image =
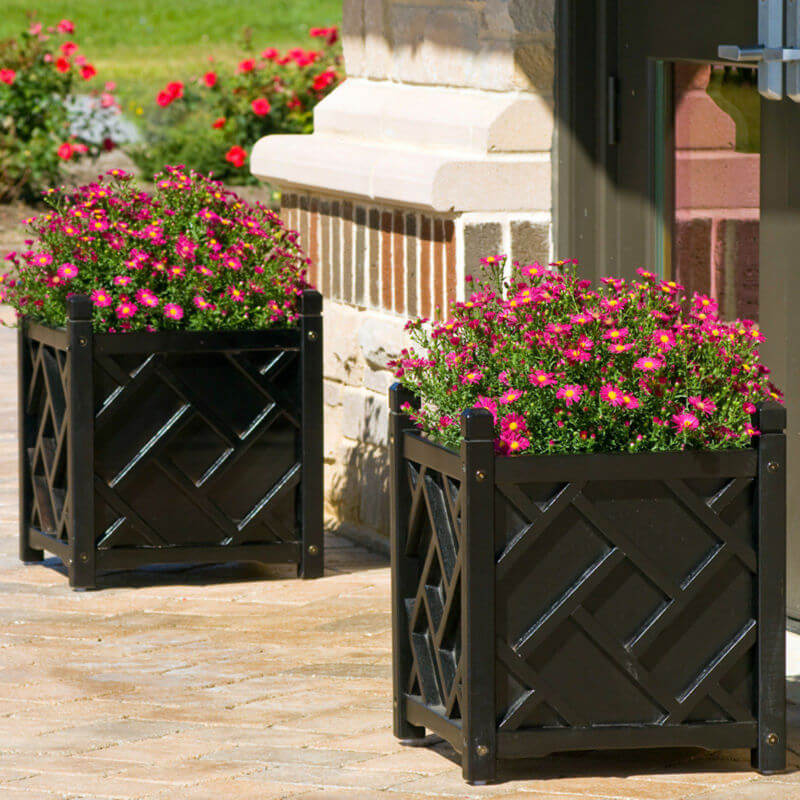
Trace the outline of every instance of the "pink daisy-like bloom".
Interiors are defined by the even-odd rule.
[[[78,275],[79,271],[77,267],[72,262],[64,262],[58,269],[57,273],[60,278],[66,281],[72,280]]]
[[[625,392],[612,385],[607,384],[602,386],[600,392],[600,399],[616,407],[622,406],[624,403],[623,397]]]
[[[91,297],[94,307],[103,308],[110,306],[112,303],[112,298],[109,293],[102,289],[97,289],[92,292]]]
[[[614,342],[608,346],[608,351],[613,354],[621,354],[633,349],[635,345],[632,343]]]
[[[157,296],[149,289],[141,289],[137,292],[136,297],[137,301],[144,306],[150,308],[154,308],[158,306],[160,302]]]
[[[753,437],[757,437],[761,435],[761,431],[755,428],[748,422],[745,426],[745,431],[749,436]]]
[[[230,269],[235,271],[240,270],[242,266],[242,262],[238,257],[234,256],[229,256],[224,259],[224,263],[226,267]]]
[[[592,318],[589,314],[583,313],[575,314],[570,316],[570,322],[576,325],[588,324],[588,323],[592,322]]]
[[[173,303],[169,303],[164,306],[164,316],[169,319],[177,321],[183,318],[184,314],[184,310],[180,305]]]
[[[134,317],[138,310],[136,304],[126,299],[122,299],[116,309],[116,314],[119,319],[128,319]]]
[[[245,298],[245,294],[243,290],[232,286],[228,288],[228,294],[234,302],[244,302]]]
[[[583,386],[568,384],[558,389],[556,395],[557,399],[563,400],[567,406],[577,403],[584,392]]]
[[[652,340],[660,351],[667,352],[677,345],[674,335],[671,331],[664,329],[657,329],[652,336]]]
[[[525,419],[520,414],[512,413],[504,417],[501,422],[501,428],[504,433],[517,434],[523,434],[527,429]]]
[[[498,407],[496,402],[490,398],[479,395],[478,400],[474,403],[473,408],[482,408],[488,410],[492,415],[496,424],[497,419]]]
[[[185,274],[185,268],[181,265],[174,265],[168,268],[168,276],[170,279],[183,277]]]
[[[637,398],[632,395],[628,393],[624,393],[622,397],[622,405],[626,408],[630,410],[634,410],[640,408],[640,403]]]
[[[686,412],[680,412],[682,413],[672,415],[671,419],[677,431],[682,432],[686,432],[697,429],[699,426],[699,421],[697,417],[690,413]]]
[[[528,278],[533,278],[542,276],[547,271],[545,267],[537,262],[532,264],[523,266],[521,270],[522,275]]]
[[[654,372],[660,369],[664,366],[664,361],[658,357],[649,356],[638,359],[634,364],[634,367],[640,370],[648,372]]]
[[[606,340],[617,341],[625,339],[628,336],[629,330],[628,328],[612,328],[604,334],[603,338]]]
[[[755,404],[751,402],[745,402],[743,405],[743,410],[748,413],[751,414],[755,413],[757,409]]]
[[[690,396],[688,399],[689,404],[695,409],[710,415],[716,410],[716,404],[709,398],[704,398],[697,396]]]
[[[507,434],[500,438],[505,450],[510,455],[522,453],[530,447],[530,440],[521,434],[519,435]]]
[[[175,253],[181,258],[189,260],[193,259],[197,249],[197,245],[185,236],[179,236],[175,246]]]
[[[572,363],[581,363],[589,361],[591,358],[590,354],[584,350],[578,347],[572,347],[574,348],[569,348],[563,351],[565,358]]]
[[[548,372],[541,370],[536,370],[529,374],[529,382],[533,385],[543,387],[554,385],[556,381],[553,373]]]
[[[131,283],[132,279],[130,276],[119,275],[114,277],[113,282],[114,286],[123,287]]]
[[[513,403],[520,399],[524,394],[521,390],[513,389],[508,389],[500,398],[499,403],[507,405]]]
[[[40,267],[45,267],[49,266],[52,262],[52,256],[47,253],[38,253],[33,256],[32,263]]]
[[[200,310],[205,310],[209,309],[212,305],[212,303],[204,298],[200,295],[196,295],[193,299],[194,306]]]
[[[463,374],[460,378],[460,380],[463,385],[472,385],[478,383],[483,377],[483,373],[478,369],[472,369]]]
[[[442,415],[439,419],[437,425],[439,429],[443,429],[452,425],[455,423],[455,420],[451,417],[447,415]]]

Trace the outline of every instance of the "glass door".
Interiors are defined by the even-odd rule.
[[[757,318],[767,339],[761,353],[786,394],[789,420],[788,508],[789,538],[788,604],[790,616],[800,620],[800,315],[795,308],[800,291],[800,59],[800,2],[796,0],[632,0],[600,0],[605,6],[608,45],[605,66],[608,73],[610,118],[602,162],[592,167],[603,178],[595,259],[606,273],[630,276],[642,264],[694,290],[715,296],[725,316]]]

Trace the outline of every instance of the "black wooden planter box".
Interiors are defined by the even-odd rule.
[[[158,563],[243,561],[296,563],[302,577],[318,577],[323,571],[322,496],[322,354],[321,295],[309,290],[303,296],[300,326],[292,329],[232,332],[92,333],[89,298],[71,297],[67,329],[53,329],[25,319],[19,328],[20,556],[26,562],[41,560],[45,550],[60,557],[69,570],[70,585],[76,588],[93,588],[98,572]]]
[[[765,773],[785,769],[785,410],[774,403],[761,406],[755,424],[764,432],[753,449],[719,452],[500,457],[494,454],[492,420],[488,410],[467,410],[462,419],[465,440],[460,453],[438,446],[418,435],[400,406],[415,400],[397,385],[391,390],[393,639],[395,735],[404,740],[420,740],[428,729],[444,738],[461,754],[465,779],[477,783],[495,780],[506,762],[567,750],[677,746],[752,749],[754,766]]]

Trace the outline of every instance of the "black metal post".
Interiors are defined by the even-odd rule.
[[[462,414],[461,423],[464,440],[461,451],[465,485],[462,530],[463,565],[462,588],[462,639],[464,652],[463,696],[465,705],[462,710],[464,743],[462,765],[464,779],[472,784],[486,784],[496,779],[495,604],[494,491],[495,480],[494,425],[491,413],[485,409],[467,409]]]
[[[322,296],[317,290],[306,290],[302,296],[301,321],[302,336],[301,345],[301,400],[302,406],[301,425],[302,459],[301,511],[302,517],[302,554],[298,574],[304,578],[321,578],[324,571],[323,474],[324,432],[322,378],[323,347],[322,310]]]
[[[417,745],[425,738],[425,728],[413,725],[406,719],[405,695],[412,665],[412,657],[405,600],[416,593],[418,574],[417,559],[407,556],[406,547],[411,500],[411,495],[403,453],[403,432],[414,427],[407,413],[402,410],[406,402],[416,408],[419,404],[418,398],[400,384],[396,382],[389,390],[390,493],[391,503],[390,513],[393,656],[393,701],[394,735],[406,744]]]
[[[94,413],[92,303],[88,296],[74,295],[68,299],[67,339],[69,380],[68,403],[68,488],[70,555],[68,563],[70,586],[75,589],[95,588],[96,577],[95,561],[94,500]]]
[[[27,449],[32,446],[33,432],[27,406],[27,395],[30,387],[31,375],[31,365],[26,332],[26,324],[24,319],[20,321],[17,334],[18,350],[18,435],[19,457],[19,556],[24,563],[41,562],[44,557],[43,550],[30,547],[30,536],[29,538],[32,504],[31,467]]]
[[[762,433],[756,440],[759,461],[756,497],[756,528],[758,558],[757,629],[758,746],[752,750],[752,765],[764,775],[786,770],[785,655],[786,580],[786,466],[787,450],[785,433],[786,409],[777,403],[767,402],[759,406],[753,423]]]

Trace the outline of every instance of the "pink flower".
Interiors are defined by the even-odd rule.
[[[653,372],[661,369],[664,365],[664,361],[657,357],[648,356],[639,359],[634,363],[634,367],[640,370],[648,372]]]
[[[52,256],[48,253],[38,253],[33,257],[32,262],[33,264],[40,267],[48,267],[52,262]]]
[[[239,63],[238,68],[239,73],[248,73],[254,71],[256,68],[256,64],[255,59],[249,58],[251,59],[246,59]]]
[[[536,370],[529,374],[529,382],[534,385],[542,387],[554,385],[556,381],[553,373],[542,371],[544,370]]]
[[[196,295],[193,299],[193,305],[200,310],[206,310],[212,307],[212,303],[204,298],[200,295]]]
[[[531,444],[529,439],[522,435],[506,434],[501,438],[501,442],[504,447],[505,452],[511,455],[522,453],[529,448]]]
[[[10,86],[14,83],[16,76],[15,70],[8,68],[0,69],[0,83],[2,83]]]
[[[682,432],[686,432],[697,429],[699,426],[699,420],[693,414],[686,412],[680,412],[682,413],[673,415],[671,419],[677,431]]]
[[[75,278],[79,272],[78,268],[72,262],[64,262],[58,269],[57,273],[60,278],[66,281],[69,281]]]
[[[138,309],[135,303],[123,298],[116,309],[116,314],[119,319],[128,319],[132,317],[137,313]]]
[[[488,410],[492,415],[496,424],[497,419],[498,407],[496,402],[490,398],[479,395],[478,400],[474,403],[473,408],[482,408]]]
[[[238,257],[234,256],[227,256],[224,261],[225,266],[232,270],[240,270],[242,266],[242,262]]]
[[[464,385],[472,385],[478,383],[484,377],[482,372],[479,369],[475,368],[463,374],[460,378],[461,383]]]
[[[175,251],[178,256],[185,259],[190,260],[194,258],[197,248],[197,244],[193,242],[185,236],[179,236],[175,247]]]
[[[217,74],[212,71],[208,71],[203,77],[203,81],[206,87],[212,88],[216,85],[217,81]]]
[[[131,283],[132,279],[130,276],[119,275],[114,277],[113,281],[113,285],[123,287]]]
[[[525,419],[520,414],[512,413],[503,418],[501,422],[501,428],[504,433],[515,434],[523,434],[527,429]]]
[[[743,405],[743,410],[749,414],[753,414],[757,411],[756,405],[751,402],[745,402]]]
[[[229,286],[227,292],[228,296],[235,302],[244,302],[245,298],[245,294],[243,290],[237,287],[233,286]]]
[[[136,295],[137,301],[144,306],[150,308],[154,308],[158,306],[160,302],[157,296],[149,289],[143,288],[138,291]]]
[[[619,389],[612,385],[607,384],[602,386],[600,392],[600,399],[616,407],[622,406],[624,403],[623,397],[624,393]]]
[[[508,389],[501,397],[499,402],[503,404],[510,404],[520,399],[524,394],[522,391],[514,389]]]
[[[557,399],[563,400],[567,406],[577,403],[584,392],[583,387],[573,384],[568,384],[558,389],[556,395]]]
[[[622,397],[622,405],[626,408],[630,410],[634,410],[640,408],[640,403],[637,398],[632,395],[628,393],[624,393]]]
[[[74,24],[71,20],[67,19],[62,19],[57,25],[57,31],[62,34],[70,34],[74,32],[75,28]]]
[[[182,319],[184,315],[183,309],[180,305],[173,303],[169,303],[164,306],[164,316],[169,319],[177,321]]]
[[[614,342],[608,346],[608,351],[613,354],[619,354],[627,352],[634,348],[635,345],[632,343]]]
[[[603,338],[607,340],[616,341],[620,341],[624,339],[628,336],[629,332],[629,328],[612,328],[604,334]]]
[[[110,306],[112,303],[112,298],[109,293],[102,289],[97,289],[92,292],[91,297],[94,307],[103,308]]]
[[[653,333],[652,340],[660,351],[667,352],[677,345],[674,335],[671,331],[664,329],[658,329]]]
[[[702,398],[698,396],[690,396],[688,399],[689,404],[695,409],[710,415],[716,410],[716,404],[709,398]]]

